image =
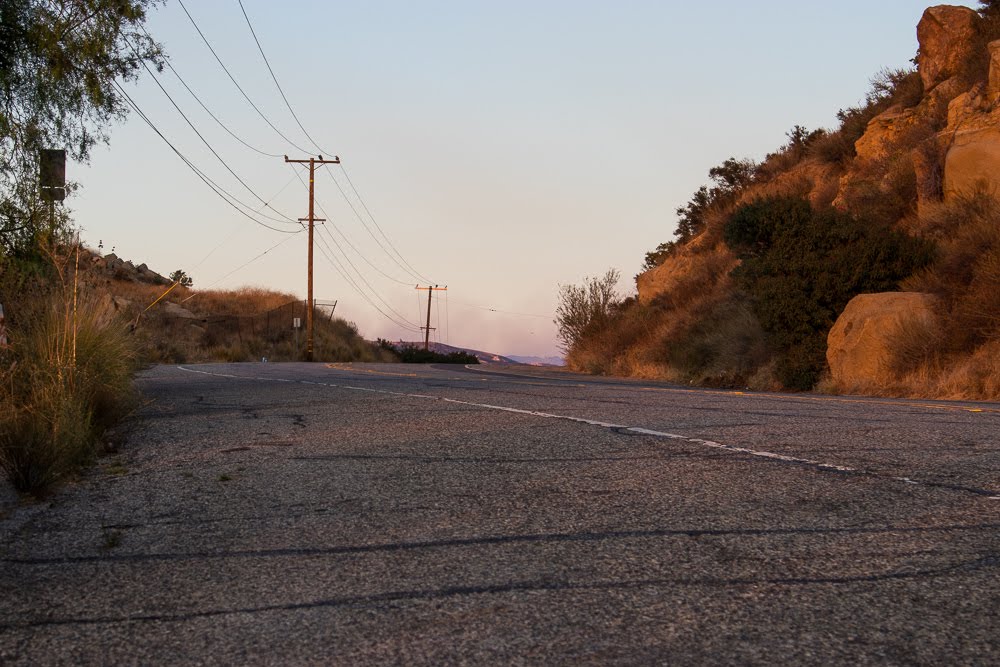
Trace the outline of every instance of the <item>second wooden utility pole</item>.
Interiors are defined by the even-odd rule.
[[[436,285],[433,286],[421,287],[418,284],[415,289],[420,290],[426,289],[428,292],[427,314],[426,327],[420,327],[426,330],[425,337],[425,350],[429,350],[429,339],[431,329],[430,325],[432,291],[446,291],[448,286],[440,287]]]
[[[283,160],[287,163],[309,164],[309,205],[307,218],[299,218],[300,223],[308,221],[308,264],[306,320],[307,338],[305,359],[309,362],[313,361],[313,312],[314,308],[313,285],[313,250],[314,222],[324,222],[326,219],[319,219],[314,217],[314,181],[315,165],[340,164],[339,156],[331,160],[324,160],[322,155],[315,158],[292,160],[286,155]]]

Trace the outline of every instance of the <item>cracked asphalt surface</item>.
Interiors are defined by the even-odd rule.
[[[138,382],[149,402],[133,422],[119,454],[106,458],[47,502],[19,507],[0,519],[0,664],[1000,664],[1000,405],[692,390],[649,382],[588,378],[552,371],[392,365],[220,364],[150,368]]]

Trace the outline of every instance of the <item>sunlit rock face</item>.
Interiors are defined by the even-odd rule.
[[[893,368],[900,354],[906,354],[907,341],[922,341],[934,336],[938,327],[935,312],[936,298],[929,294],[909,292],[858,295],[851,300],[829,333],[828,340],[827,359],[833,380],[841,386],[852,387],[891,382],[894,376]]]
[[[918,59],[918,67],[925,91],[929,92],[937,85],[961,73],[966,63],[975,56],[975,52],[978,42],[978,33],[977,28],[980,18],[976,12],[968,7],[941,5],[926,9],[917,27],[917,34],[920,47]]]

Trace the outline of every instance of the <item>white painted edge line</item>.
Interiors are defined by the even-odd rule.
[[[321,386],[414,399],[433,400],[479,408],[550,419],[568,421],[613,430],[673,440],[678,440],[719,450],[789,463],[814,467],[819,469],[846,473],[865,474],[873,474],[857,468],[771,452],[729,445],[709,440],[638,427],[610,423],[565,415],[560,415],[511,407],[480,403],[439,396],[401,392],[342,384],[236,375],[217,373],[177,366],[178,370],[218,377],[246,380],[288,382]],[[916,486],[931,486],[930,484],[904,477],[882,477]],[[1000,500],[1000,496],[982,496],[989,500]]]

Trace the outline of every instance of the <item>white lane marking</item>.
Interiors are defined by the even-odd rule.
[[[213,376],[248,380],[294,382],[399,397],[441,401],[461,405],[543,418],[574,422],[607,429],[681,441],[729,452],[845,473],[874,474],[857,468],[771,452],[724,444],[709,440],[638,427],[634,427],[571,416],[467,401],[445,397],[393,391],[348,385],[273,378],[238,376],[211,372],[177,366],[179,370]],[[892,480],[918,486],[932,486],[934,485],[904,477],[888,477]],[[986,496],[990,500],[1000,500],[1000,496]]]

